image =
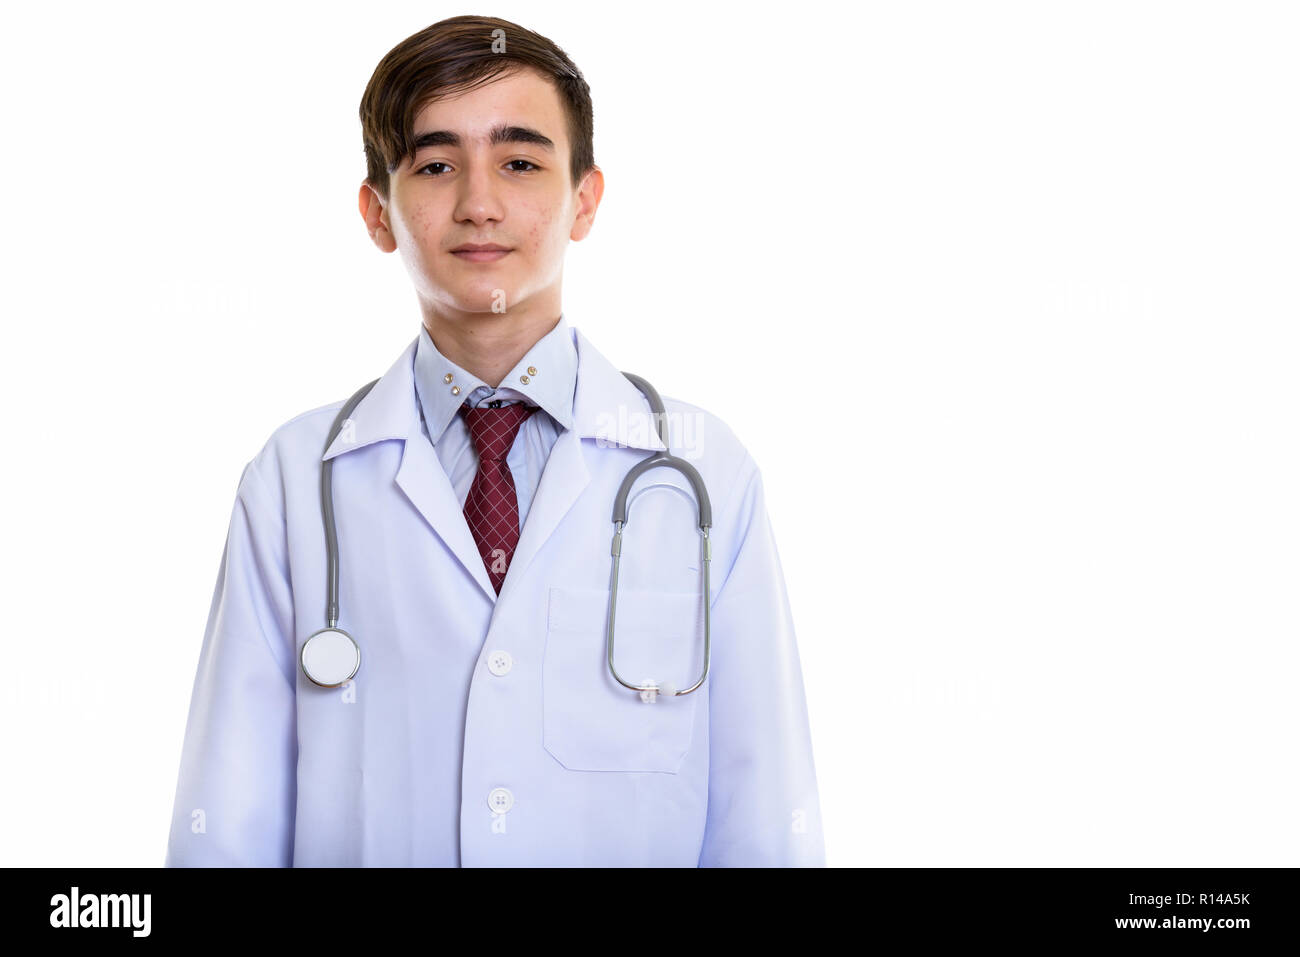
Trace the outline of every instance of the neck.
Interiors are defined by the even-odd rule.
[[[511,312],[506,314],[471,313],[454,316],[443,314],[426,313],[422,323],[441,354],[495,389],[533,345],[556,327],[560,318],[559,313],[539,312],[533,313]]]

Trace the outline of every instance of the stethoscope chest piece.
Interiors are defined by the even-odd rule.
[[[303,645],[300,657],[302,669],[309,680],[321,687],[337,687],[354,677],[360,665],[360,650],[358,644],[348,633],[336,628],[326,628],[311,635]]]

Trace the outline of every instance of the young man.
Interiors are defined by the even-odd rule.
[[[358,205],[377,248],[400,252],[421,304],[421,332],[345,418],[343,401],[302,414],[279,427],[242,474],[194,685],[167,856],[167,865],[381,866],[812,866],[824,864],[824,845],[805,701],[792,622],[757,465],[722,421],[693,405],[664,397],[672,449],[696,470],[712,508],[706,536],[690,470],[650,469],[631,485],[620,549],[611,512],[628,470],[663,448],[647,396],[566,320],[560,304],[566,244],[590,233],[604,184],[594,163],[589,88],[567,56],[546,38],[495,18],[458,17],[435,24],[398,45],[379,63],[360,105],[368,169]],[[326,560],[322,468],[328,465],[338,566]],[[619,551],[612,664],[606,639],[614,552]],[[705,586],[710,633],[705,671]],[[337,607],[326,597],[337,574]]]

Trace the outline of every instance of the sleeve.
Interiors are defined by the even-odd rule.
[[[292,596],[287,573],[286,524],[252,461],[245,467],[234,505],[194,681],[165,862],[167,867],[292,866],[296,794],[296,674],[293,650]]]
[[[803,682],[786,587],[767,510],[761,474],[748,454],[738,479],[738,512],[734,524],[735,558],[711,610],[711,636],[715,665],[709,675],[709,790],[706,826],[699,863],[700,867],[825,867],[824,839]]]

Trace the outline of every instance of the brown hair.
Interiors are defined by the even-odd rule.
[[[567,55],[549,39],[511,22],[493,17],[459,16],[437,22],[402,41],[383,57],[368,83],[359,107],[369,184],[386,200],[389,192],[389,175],[414,154],[414,121],[420,110],[428,103],[443,96],[467,91],[509,72],[529,67],[548,79],[557,90],[567,116],[571,159],[571,178],[575,188],[594,166],[592,106],[588,84]]]

